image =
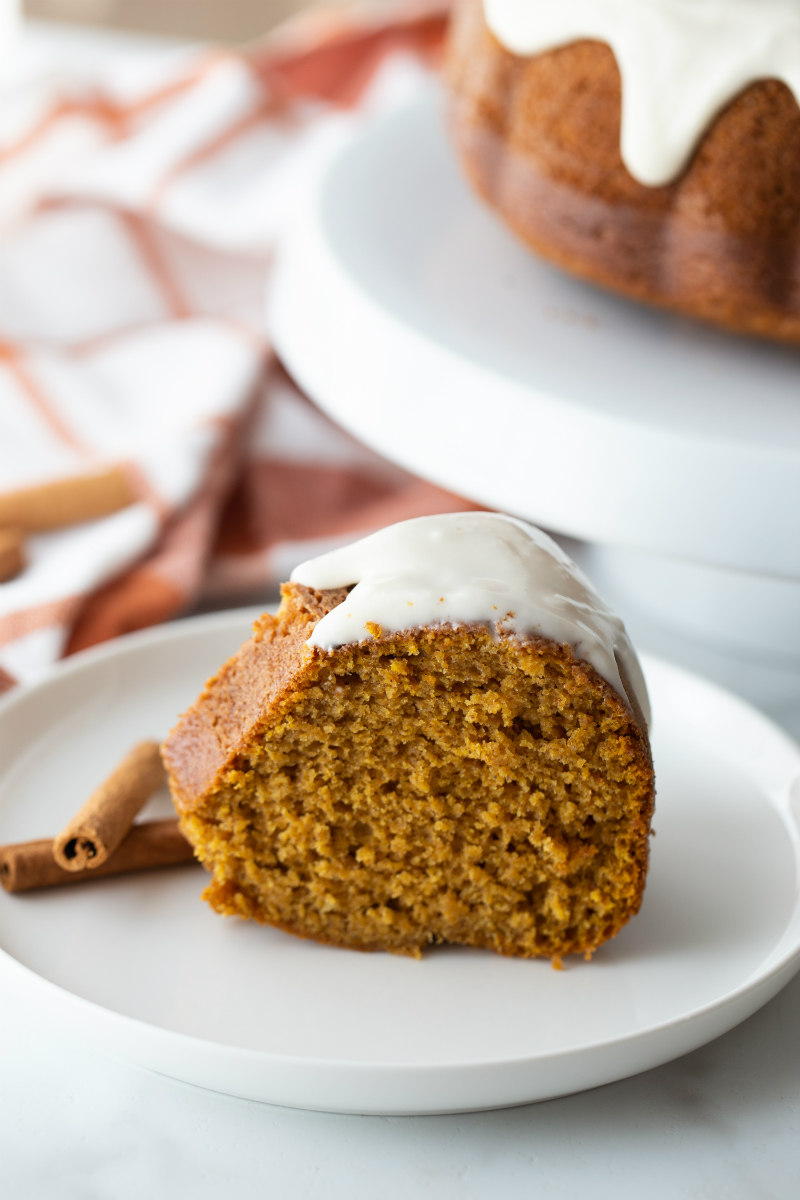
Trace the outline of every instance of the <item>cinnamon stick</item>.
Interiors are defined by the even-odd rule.
[[[135,747],[105,781],[101,784],[53,842],[53,858],[64,871],[95,870],[114,852],[128,832],[136,815],[147,800],[163,783],[165,776],[157,741],[144,741]]]
[[[0,528],[0,584],[13,578],[23,570],[26,564],[26,560],[23,530],[14,527]]]
[[[0,847],[0,883],[6,891],[15,893],[40,888],[68,884],[130,872],[152,869],[187,863],[194,860],[192,848],[180,832],[177,819],[168,818],[135,824],[117,850],[102,864],[92,869],[64,871],[53,859],[53,839],[42,839]]]
[[[127,472],[122,466],[115,466],[93,474],[68,477],[0,494],[0,526],[16,527],[26,532],[39,532],[61,528],[110,514],[128,506],[135,501],[136,495]]]

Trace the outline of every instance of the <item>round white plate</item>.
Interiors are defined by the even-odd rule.
[[[547,962],[514,960],[457,948],[433,950],[420,962],[383,954],[361,954],[321,946],[254,924],[219,918],[198,898],[206,876],[194,866],[15,896],[0,892],[0,977],[12,973],[31,986],[50,1013],[122,1056],[183,1080],[239,1096],[301,1107],[364,1113],[420,1113],[468,1110],[517,1104],[584,1089],[635,1073],[684,1053],[731,1028],[775,994],[800,965],[800,897],[798,893],[798,825],[800,750],[762,716],[725,692],[662,662],[645,661],[654,709],[658,794],[651,871],[642,913],[591,961],[569,961],[559,973]],[[188,621],[131,637],[73,659],[36,687],[9,696],[0,706],[0,842],[53,835],[136,739],[164,734],[210,673],[247,635],[252,614],[241,611]]]
[[[440,95],[434,91],[414,106],[367,127],[334,151],[284,247],[271,295],[269,327],[281,356],[312,398],[337,421],[387,457],[460,494],[583,539],[800,579],[800,352],[731,336],[613,297],[562,274],[527,252],[472,195],[458,170],[446,136]]]

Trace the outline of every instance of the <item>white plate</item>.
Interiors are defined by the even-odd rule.
[[[368,127],[334,152],[301,213],[279,261],[270,304],[269,327],[283,360],[316,402],[363,441],[414,472],[471,498],[582,539],[800,579],[800,420],[798,351],[734,337],[619,299],[574,280],[529,254],[473,196],[459,173],[445,135],[440,96],[433,92],[414,106]]]
[[[220,1091],[288,1105],[346,1112],[417,1113],[468,1110],[518,1104],[592,1087],[660,1064],[717,1036],[753,1012],[787,982],[800,963],[800,899],[798,893],[798,748],[762,716],[725,692],[662,662],[645,661],[654,709],[658,795],[651,872],[642,913],[589,963],[570,961],[560,973],[547,962],[512,960],[454,947],[431,952],[421,961],[327,948],[258,926],[220,918],[198,899],[205,876],[194,866],[16,897],[0,892],[0,977],[12,972],[32,986],[50,1013],[122,1056],[172,1076]],[[211,671],[247,636],[251,614],[242,611],[188,621],[131,637],[73,659],[40,685],[8,697],[0,707],[0,842],[52,835],[135,740],[165,733]]]

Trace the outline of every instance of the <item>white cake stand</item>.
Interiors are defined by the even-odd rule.
[[[441,95],[433,89],[412,106],[375,122],[333,152],[284,245],[271,297],[270,325],[279,354],[310,396],[339,423],[390,459],[458,493],[594,544],[648,554],[636,601],[650,579],[661,610],[686,612],[692,634],[714,636],[720,625],[754,649],[800,656],[800,352],[723,334],[616,298],[558,273],[524,250],[474,198],[459,173],[446,137]],[[624,584],[631,560],[611,557],[606,564],[607,585]]]

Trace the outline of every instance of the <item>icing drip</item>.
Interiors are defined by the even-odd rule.
[[[647,186],[668,184],[685,168],[698,141],[717,113],[752,82],[772,77],[786,82],[800,103],[800,0],[549,0],[484,0],[485,17],[492,32],[507,49],[519,55],[537,54],[580,39],[596,39],[611,45],[622,76],[621,156],[631,174]]]
[[[301,564],[292,572],[292,581],[320,590],[354,585],[346,600],[317,622],[307,644],[327,650],[371,637],[368,625],[378,625],[385,634],[430,625],[488,623],[503,633],[540,636],[570,645],[577,657],[587,662],[649,723],[649,703],[640,665],[621,621],[609,610],[571,559],[544,532],[515,518],[493,513],[466,513],[417,518],[388,527],[357,542]]]

